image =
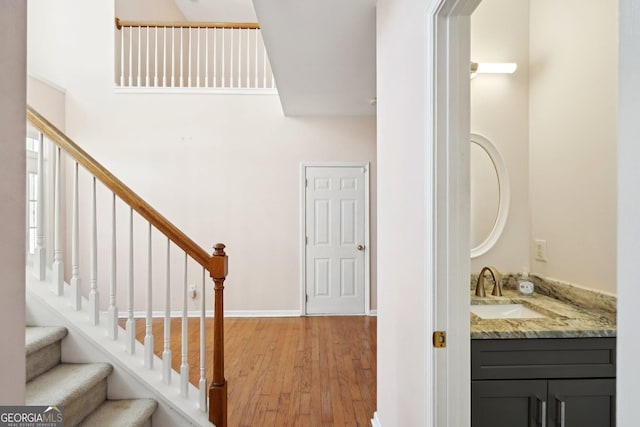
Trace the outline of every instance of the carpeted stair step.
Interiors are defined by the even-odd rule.
[[[64,418],[66,427],[72,427],[76,425],[95,409],[103,403],[106,398],[107,380],[113,369],[111,365],[103,363],[81,364],[62,364],[58,365],[27,383],[26,388],[26,405],[59,405],[64,407]]]
[[[59,364],[61,360],[61,341],[67,334],[67,329],[63,327],[36,327],[28,326],[25,333],[26,351],[26,380],[28,381],[49,370]]]
[[[132,400],[107,400],[91,414],[80,423],[78,427],[110,427],[114,426],[123,427],[151,427],[151,417],[157,406],[156,401],[149,399],[134,399]]]

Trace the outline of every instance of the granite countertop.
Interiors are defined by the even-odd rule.
[[[471,296],[471,304],[521,304],[545,315],[545,318],[523,319],[483,319],[471,312],[471,339],[532,338],[567,338],[590,337],[616,337],[616,327],[615,297],[604,295],[557,283],[544,282],[539,278],[535,278],[536,292],[530,296],[523,296],[508,286],[503,287],[503,297],[492,296],[489,292],[491,288],[487,282],[487,297],[476,297],[472,289]]]

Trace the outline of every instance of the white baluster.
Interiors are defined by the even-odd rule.
[[[248,30],[245,30],[247,42],[247,49],[246,68],[246,88],[250,88],[250,38],[251,30],[247,29]]]
[[[116,273],[117,275],[116,262],[116,196],[114,192],[112,199],[112,230],[111,253],[111,274],[109,290],[109,305],[107,314],[108,316],[108,324],[107,328],[109,337],[116,340],[118,336],[118,326],[117,322],[118,318],[118,310],[116,304],[116,284],[117,280]]]
[[[158,26],[155,27],[154,48],[154,87],[158,87]]]
[[[129,235],[129,269],[128,292],[128,299],[127,303],[128,307],[128,318],[126,324],[126,349],[129,354],[135,354],[135,320],[133,316],[134,298],[134,247],[133,243],[134,239],[133,224],[133,208],[130,208]]]
[[[218,86],[217,81],[217,35],[218,29],[214,27],[213,32],[213,71],[213,87],[215,88]]]
[[[172,35],[171,39],[172,43],[171,48],[171,87],[175,87],[175,27],[172,27]]]
[[[145,82],[145,87],[149,87],[150,81],[150,70],[149,66],[150,62],[149,59],[149,32],[150,30],[148,25],[146,28],[146,50],[145,54],[146,58]]]
[[[152,294],[153,290],[152,271],[152,227],[149,222],[148,235],[148,275],[147,290],[146,313],[145,336],[144,343],[145,355],[144,360],[146,368],[151,369],[153,368],[154,353],[154,337],[152,331],[152,311],[153,305]]]
[[[166,267],[165,303],[164,318],[164,347],[162,357],[163,367],[162,371],[163,375],[163,381],[167,384],[171,384],[171,373],[172,369],[171,364],[172,353],[170,347],[170,331],[171,327],[170,322],[170,306],[171,308],[170,299],[170,240],[167,238]]]
[[[167,43],[167,29],[165,26],[163,29],[163,80],[162,86],[165,87],[167,86],[167,64],[168,60],[167,58],[168,54]]]
[[[38,148],[37,183],[37,207],[36,230],[35,267],[36,278],[41,281],[45,280],[46,272],[46,253],[44,233],[44,225],[45,221],[44,216],[45,209],[44,208],[45,203],[44,198],[44,136],[41,132],[39,135]]]
[[[226,30],[223,26],[222,31],[222,60],[221,65],[222,65],[221,69],[222,79],[221,87],[226,89],[225,74],[226,76],[225,61],[226,46],[225,43],[225,34]]]
[[[126,85],[130,87],[133,86],[133,28],[128,26],[129,30],[129,70],[128,85]],[[126,27],[123,27],[123,31]]]
[[[141,85],[141,48],[142,50],[141,45],[142,44],[141,39],[141,28],[142,27],[138,26],[138,45],[137,49],[138,54],[137,63],[137,86],[140,87]]]
[[[97,289],[97,221],[96,190],[96,178],[93,176],[92,183],[92,201],[91,224],[91,235],[90,258],[90,281],[89,308],[90,318],[95,326],[99,324],[99,293]]]
[[[209,87],[209,64],[208,45],[209,47],[208,40],[209,38],[208,33],[209,28],[207,26],[205,29],[205,87]]]
[[[203,268],[202,272],[201,287],[201,296],[200,319],[200,369],[199,392],[199,407],[202,412],[207,412],[207,390],[206,367],[206,346],[205,321],[206,317],[205,304],[205,274],[206,270]]]
[[[237,86],[239,89],[242,85],[242,78],[241,74],[242,70],[242,62],[241,64],[242,58],[242,29],[239,28],[238,31],[238,67],[237,82]]]
[[[180,68],[180,87],[184,87],[184,60],[183,55],[184,57],[183,40],[183,34],[184,30],[183,27],[180,27],[180,60],[179,64]]]
[[[192,28],[188,28],[189,39],[188,40],[189,47],[188,52],[188,87],[192,87],[192,34],[193,30]]]
[[[254,80],[254,87],[258,89],[258,63],[259,65],[258,58],[258,47],[259,45],[258,40],[259,30],[254,30],[255,36],[255,56],[254,73],[255,71]]]
[[[198,27],[197,30],[197,50],[196,61],[197,67],[196,66],[197,73],[196,71],[197,75],[196,83],[197,87],[200,87],[200,37],[201,39],[200,32],[200,27]]]
[[[72,271],[70,283],[72,295],[72,303],[75,310],[78,311],[81,309],[81,280],[79,276],[79,197],[78,180],[79,166],[77,162],[75,162],[73,188],[73,201],[72,224]]]
[[[234,31],[232,27],[230,30],[230,50],[229,48],[230,55],[229,53],[230,59],[229,57],[230,69],[229,73],[230,81],[229,88],[233,88],[234,86],[234,66],[233,68],[234,62]]]
[[[62,234],[61,189],[61,157],[62,155],[60,147],[56,147],[55,165],[54,209],[54,249],[52,270],[53,272],[53,282],[56,294],[60,296],[64,294],[64,265],[62,261]]]
[[[266,48],[267,47],[263,46],[263,88],[267,88],[266,78],[267,70],[267,65],[266,67],[267,61],[267,55]]]
[[[188,397],[189,374],[188,353],[188,329],[187,304],[188,294],[187,271],[187,263],[188,259],[185,252],[184,272],[183,295],[182,320],[181,331],[181,350],[182,352],[181,357],[180,376],[181,382],[180,393],[182,397]]]
[[[124,47],[125,31],[125,27],[121,27],[120,34],[121,39],[120,48],[120,72],[121,70],[120,77],[120,87],[124,87],[125,84],[124,79],[124,66],[125,68],[124,59]]]

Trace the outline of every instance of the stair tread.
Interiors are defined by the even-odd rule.
[[[27,326],[25,332],[25,339],[26,355],[28,356],[37,351],[55,342],[63,339],[67,334],[67,329],[63,327],[49,327]]]
[[[150,399],[129,399],[127,400],[107,400],[99,407],[81,422],[77,427],[108,427],[112,426],[125,427],[139,427],[145,425],[146,421],[151,417],[157,406],[157,401]]]
[[[67,364],[63,363],[56,366],[48,371],[28,382],[26,386],[26,398],[25,400],[27,405],[66,405],[71,402],[76,398],[82,396],[90,389],[104,379],[113,371],[112,365],[105,363],[77,364]]]

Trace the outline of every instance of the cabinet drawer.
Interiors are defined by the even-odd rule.
[[[471,340],[471,379],[525,379],[548,378],[614,378],[616,371],[615,338],[577,338],[573,339],[515,339]]]

